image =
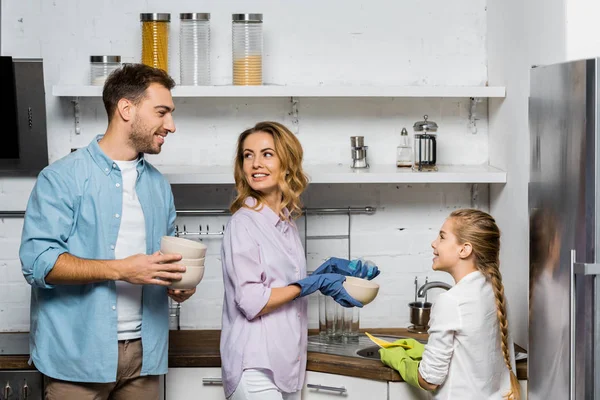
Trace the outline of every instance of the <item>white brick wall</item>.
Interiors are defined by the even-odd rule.
[[[178,81],[178,12],[212,12],[212,73],[215,84],[227,84],[231,77],[230,14],[234,12],[262,12],[265,17],[265,82],[284,84],[389,84],[478,85],[487,82],[486,47],[486,0],[432,1],[427,3],[375,1],[326,2],[309,0],[300,3],[260,1],[205,1],[200,10],[196,1],[180,0],[167,3],[154,0],[92,3],[68,0],[51,2],[2,2],[2,54],[18,57],[40,57],[44,59],[48,115],[49,154],[52,162],[68,153],[72,147],[85,146],[96,134],[103,133],[106,121],[101,99],[81,99],[81,135],[75,135],[70,100],[51,96],[52,84],[85,84],[88,78],[90,54],[121,54],[126,62],[138,60],[140,44],[139,12],[171,12],[171,72]],[[371,258],[382,268],[380,296],[360,313],[362,327],[408,326],[408,303],[413,297],[413,277],[449,280],[448,276],[430,272],[430,243],[450,210],[471,205],[469,185],[319,185],[311,187],[305,198],[308,207],[376,206],[377,214],[352,217],[352,255]],[[299,99],[299,137],[304,147],[307,163],[350,163],[349,135],[364,135],[371,163],[393,164],[402,126],[412,132],[412,124],[426,114],[439,124],[439,161],[446,164],[480,164],[488,161],[487,101],[478,104],[478,134],[472,134],[468,127],[468,99]],[[271,119],[290,124],[289,99],[176,99],[177,133],[169,138],[162,154],[150,158],[156,164],[229,165],[237,134],[258,120]],[[0,308],[0,331],[28,330],[28,288],[20,276],[16,255],[22,222],[7,219],[0,224]],[[196,296],[183,306],[182,325],[186,328],[219,328],[222,296],[218,238],[210,238],[207,272]],[[226,208],[232,192],[222,187],[176,186],[177,205],[202,208]],[[0,179],[0,209],[19,210],[24,208],[33,180]],[[309,266],[313,268],[333,252],[345,255],[346,242],[308,242]],[[309,234],[346,233],[344,217],[309,217]],[[189,218],[177,220],[179,225],[208,224],[216,231],[226,221],[215,218]],[[310,310],[311,326],[316,327],[316,302],[313,297]],[[480,187],[480,204],[487,209],[488,189]]]

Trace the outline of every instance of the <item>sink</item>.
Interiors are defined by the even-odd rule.
[[[365,358],[380,360],[380,358],[379,351],[380,347],[376,345],[375,345],[361,349],[356,352],[356,355],[360,357]]]
[[[363,332],[356,338],[349,338],[341,337],[332,339],[325,336],[317,335],[311,335],[308,339],[308,351],[313,352],[344,356],[357,358],[380,359],[378,351],[379,347],[372,342]],[[410,337],[404,336],[377,335],[378,338],[392,342],[401,339],[407,339]],[[418,340],[423,343],[427,341]]]

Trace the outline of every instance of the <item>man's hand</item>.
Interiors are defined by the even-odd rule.
[[[168,292],[168,296],[175,301],[179,303],[181,303],[185,301],[191,297],[196,291],[196,287],[192,289],[181,290],[179,289],[169,289]]]
[[[186,266],[179,264],[170,264],[181,260],[182,256],[178,254],[163,254],[157,252],[151,255],[139,254],[131,256],[121,260],[121,265],[118,272],[118,280],[122,280],[134,284],[151,284],[165,286],[169,286],[174,281],[179,281],[182,277],[181,273],[186,271]]]

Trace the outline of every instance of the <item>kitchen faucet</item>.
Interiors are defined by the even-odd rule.
[[[438,281],[434,281],[426,283],[419,288],[418,293],[418,297],[423,297],[425,296],[427,291],[432,288],[441,288],[447,290],[449,290],[452,286],[444,282]]]

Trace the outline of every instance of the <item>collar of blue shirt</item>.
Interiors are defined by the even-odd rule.
[[[104,135],[97,135],[86,148],[96,165],[107,175],[114,169],[118,169],[118,167],[114,161],[108,157],[100,147],[99,142]],[[138,157],[137,172],[141,175],[145,169],[145,161],[143,153],[139,153]]]

